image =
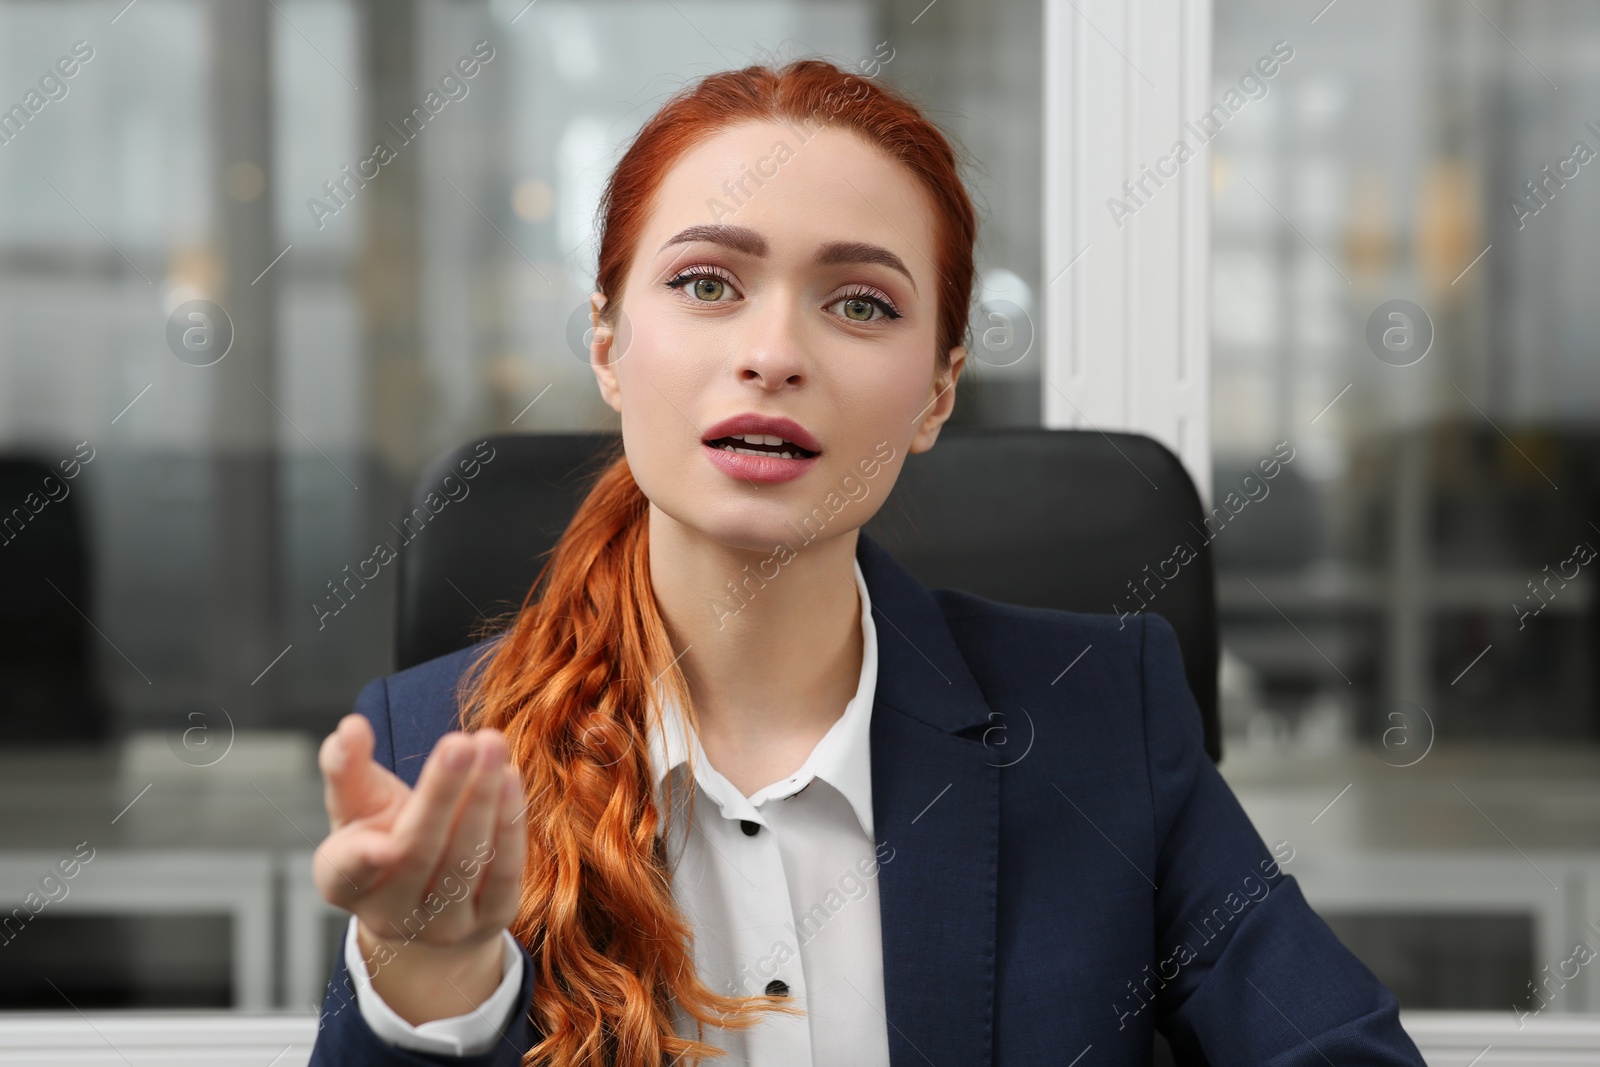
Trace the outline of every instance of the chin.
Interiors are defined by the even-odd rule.
[[[707,537],[729,548],[757,553],[763,556],[771,555],[776,547],[785,544],[798,551],[805,538],[804,531],[788,523],[785,516],[776,512],[759,517],[750,513],[755,510],[743,504],[740,508],[741,513],[725,522],[703,525],[701,532]]]
[[[703,495],[691,503],[687,510],[680,510],[670,503],[662,509],[692,536],[699,536],[730,549],[745,551],[765,557],[773,555],[776,546],[785,545],[798,553],[808,541],[813,545],[832,533],[831,528],[821,535],[808,531],[801,521],[804,517],[792,503],[774,500],[755,503],[745,499],[732,499],[730,495],[718,494],[722,499],[712,500]]]

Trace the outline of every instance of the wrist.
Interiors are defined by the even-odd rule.
[[[378,937],[358,918],[356,926],[357,945],[375,993],[399,1016],[412,1026],[470,1013],[487,1001],[501,982],[505,964],[505,944],[500,932],[451,945],[430,944],[421,940]]]

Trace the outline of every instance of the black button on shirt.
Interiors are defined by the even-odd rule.
[[[789,992],[789,988],[786,983],[778,979],[774,979],[769,982],[765,988],[766,994],[772,996],[787,996]]]
[[[759,833],[761,827],[758,823],[748,820],[740,820],[741,830],[748,836],[754,836]]]

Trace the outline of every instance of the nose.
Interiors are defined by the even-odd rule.
[[[803,334],[802,312],[794,300],[773,299],[749,318],[750,331],[737,357],[736,372],[741,381],[753,383],[770,392],[801,386],[808,378],[810,358]]]

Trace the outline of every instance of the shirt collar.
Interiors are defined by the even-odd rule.
[[[841,716],[824,735],[799,769],[792,775],[771,784],[747,798],[711,765],[697,736],[692,738],[696,782],[720,807],[725,817],[759,820],[758,806],[771,799],[785,799],[801,791],[818,777],[839,791],[850,803],[866,836],[874,841],[869,733],[870,719],[877,681],[878,651],[869,591],[859,561],[852,563],[859,596],[863,646],[862,667],[856,691]],[[654,783],[659,791],[666,774],[687,761],[691,742],[681,710],[662,686],[657,688],[665,734],[658,730],[652,717],[649,726],[650,757]]]

